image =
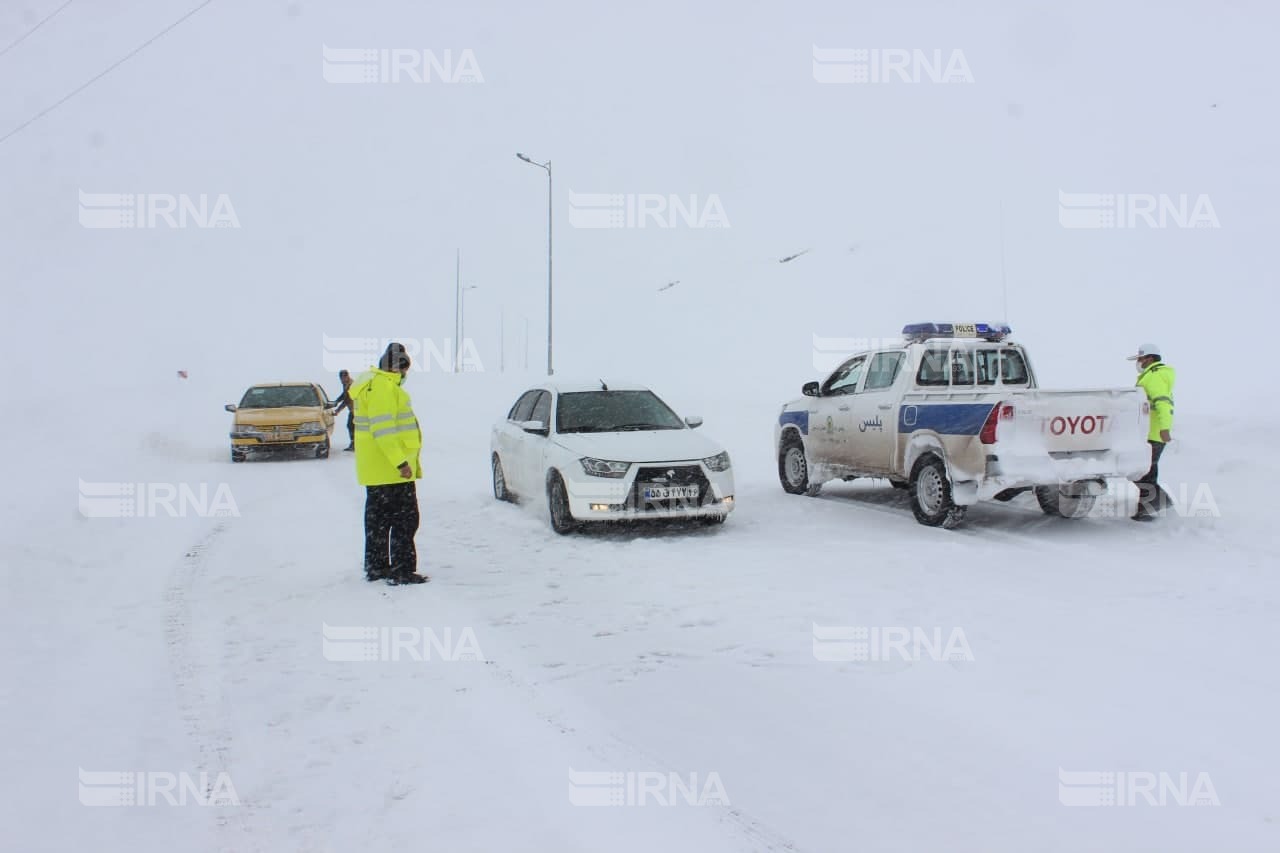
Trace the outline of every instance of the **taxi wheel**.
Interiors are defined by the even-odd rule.
[[[913,466],[910,483],[911,506],[917,521],[923,525],[952,529],[963,520],[967,507],[955,505],[952,496],[952,487],[943,460],[934,453],[925,453]]]
[[[327,439],[318,445],[315,451],[315,458],[324,459],[329,457],[330,447],[330,443]]]
[[[241,451],[234,448],[231,449],[231,461],[234,463],[246,462],[248,456],[247,451]]]
[[[791,494],[804,494],[815,497],[821,491],[821,484],[810,483],[807,461],[802,440],[794,434],[789,434],[782,443],[779,454],[778,465],[780,482],[785,491]]]
[[[557,534],[566,535],[575,531],[578,525],[572,514],[568,500],[566,488],[560,475],[553,471],[549,478],[548,487],[548,504],[551,527]]]

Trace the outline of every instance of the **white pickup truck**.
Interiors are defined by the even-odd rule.
[[[1144,392],[1138,388],[1048,391],[1039,389],[1025,349],[1008,339],[1011,329],[1001,324],[919,324],[905,326],[903,343],[853,354],[823,381],[805,383],[802,397],[783,406],[774,431],[781,486],[790,493],[816,495],[826,480],[885,477],[896,487],[909,489],[914,516],[921,524],[951,528],[960,523],[968,506],[989,499],[1005,501],[1033,489],[1043,511],[1073,519],[1087,514],[1109,478],[1139,478],[1151,460],[1147,437],[1149,409]]]

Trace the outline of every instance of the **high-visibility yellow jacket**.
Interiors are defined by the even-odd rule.
[[[1167,430],[1172,433],[1174,407],[1173,390],[1176,374],[1173,368],[1161,362],[1156,362],[1141,372],[1136,384],[1145,390],[1150,404],[1150,420],[1149,441],[1162,441],[1161,430]]]
[[[401,387],[402,378],[399,373],[370,368],[353,383],[348,394],[354,405],[355,453],[358,482],[364,486],[384,485],[407,482],[400,474],[398,468],[402,463],[409,463],[415,480],[422,477],[419,457],[422,443],[420,426],[412,409],[409,395]]]

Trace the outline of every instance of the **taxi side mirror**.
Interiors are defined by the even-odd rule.
[[[237,406],[234,404],[227,404],[223,407],[225,411],[233,413],[237,411]]]

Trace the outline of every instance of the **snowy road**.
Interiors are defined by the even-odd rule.
[[[556,537],[537,508],[496,504],[487,490],[487,425],[511,389],[455,389],[427,378],[414,392],[420,412],[445,411],[476,429],[455,429],[428,415],[420,554],[433,583],[412,589],[365,584],[360,573],[362,491],[354,485],[350,455],[234,465],[225,460],[217,419],[188,446],[150,437],[80,467],[80,478],[228,483],[239,516],[224,518],[84,519],[70,509],[69,478],[35,499],[10,498],[3,555],[9,565],[4,620],[13,673],[4,680],[11,758],[24,780],[3,804],[6,825],[23,827],[20,849],[165,849],[290,850],[1228,850],[1274,850],[1280,842],[1274,783],[1278,551],[1258,503],[1268,470],[1256,462],[1261,436],[1246,436],[1225,461],[1195,450],[1217,425],[1187,423],[1187,450],[1168,461],[1171,481],[1210,482],[1222,518],[1176,518],[1141,528],[1122,519],[1050,520],[1025,503],[977,508],[956,532],[917,526],[901,493],[872,483],[835,486],[816,499],[787,496],[776,486],[759,409],[708,410],[708,431],[725,441],[738,465],[740,509],[723,528],[639,528]],[[228,773],[240,807],[85,808],[70,791],[75,769]],[[1059,801],[1058,770],[1208,774],[1220,806],[1069,808]],[[973,660],[826,661],[814,656],[814,625],[960,629]],[[327,661],[322,625],[469,631],[484,660]],[[656,772],[719,782],[730,804],[660,806],[592,808],[573,805],[569,771]]]

